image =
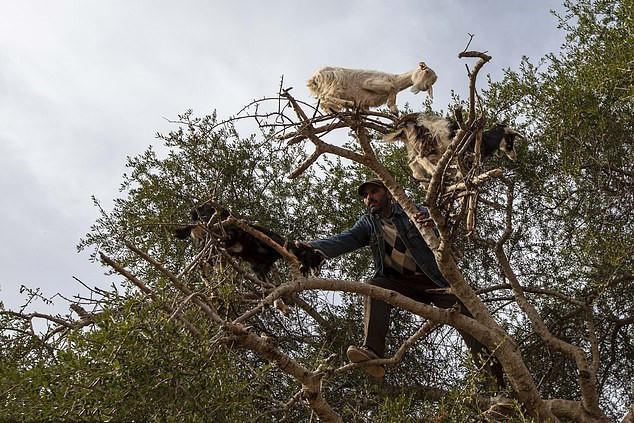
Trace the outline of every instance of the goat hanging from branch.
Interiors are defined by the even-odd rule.
[[[229,220],[230,213],[224,209],[217,210],[211,203],[207,202],[191,210],[190,215],[191,223],[175,230],[174,235],[180,239],[191,238],[196,248],[202,248],[207,238],[212,236],[219,240],[219,245],[231,256],[239,259],[249,264],[256,276],[263,281],[268,281],[273,264],[283,256],[275,247],[254,235],[248,230]],[[295,241],[290,241],[271,230],[260,225],[245,223],[246,226],[264,235],[277,245],[287,250],[297,258],[300,264],[299,270],[304,274],[312,273],[317,275],[325,259],[317,250],[310,250],[296,246]],[[215,215],[221,220],[217,225],[213,219]]]

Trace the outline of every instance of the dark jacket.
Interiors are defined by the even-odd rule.
[[[310,241],[311,245],[324,253],[329,259],[358,249],[369,245],[372,251],[375,268],[375,277],[384,275],[384,249],[383,234],[379,220],[371,214],[366,214],[359,219],[353,227],[341,233],[328,238]],[[416,263],[430,279],[440,287],[448,287],[449,285],[439,270],[433,253],[420,234],[417,228],[410,220],[399,204],[393,204],[393,210],[392,221],[396,227],[401,238],[406,246],[410,251]],[[421,206],[417,206],[419,210],[428,215],[427,209]]]

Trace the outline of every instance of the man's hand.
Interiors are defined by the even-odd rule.
[[[415,218],[416,222],[419,226],[424,227],[433,226],[434,224],[433,220],[430,218],[427,212],[420,211],[416,214]]]

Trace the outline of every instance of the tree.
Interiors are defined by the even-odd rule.
[[[577,307],[572,303],[565,307],[552,301],[543,304],[543,314],[548,316],[547,323],[559,337],[585,342],[591,336],[596,336],[601,359],[598,365],[598,381],[606,409],[613,415],[620,414],[619,398],[626,398],[625,403],[632,403],[632,368],[630,362],[632,342],[632,244],[632,165],[628,159],[632,151],[632,96],[634,87],[632,76],[632,2],[566,2],[567,15],[560,17],[560,24],[567,32],[566,43],[560,55],[550,54],[542,64],[545,70],[524,60],[519,72],[508,72],[504,82],[492,85],[488,95],[490,107],[501,116],[523,116],[534,135],[516,170],[521,186],[514,216],[520,226],[534,235],[518,238],[515,256],[519,267],[537,283],[573,297],[592,307],[595,320],[593,329],[583,328]],[[550,396],[558,396],[565,392],[566,384],[546,383],[544,387]],[[546,371],[555,370],[562,381],[571,375],[556,359]],[[519,255],[520,251],[531,251],[535,254]]]
[[[281,88],[279,96],[254,102],[230,122],[218,122],[215,115],[195,119],[190,111],[179,118],[179,128],[161,139],[169,151],[161,157],[153,148],[128,162],[131,173],[124,176],[123,197],[97,221],[79,248],[95,248],[94,256],[123,278],[122,287],[111,292],[95,290],[71,306],[77,318],[44,315],[51,323],[49,331],[37,337],[29,322],[42,315],[2,311],[0,318],[4,348],[0,353],[1,416],[8,421],[54,419],[78,420],[307,421],[315,415],[325,421],[463,421],[474,417],[496,419],[479,370],[470,367],[452,327],[467,331],[490,348],[503,365],[518,407],[507,410],[515,421],[536,420],[602,421],[623,417],[632,422],[633,345],[632,238],[632,86],[632,2],[586,1],[565,4],[568,14],[559,19],[568,36],[561,55],[549,55],[539,67],[525,59],[519,72],[508,71],[503,81],[490,84],[477,102],[476,76],[490,58],[482,53],[464,51],[460,57],[478,59],[470,73],[471,98],[454,109],[461,128],[431,179],[420,184],[409,176],[401,147],[374,141],[392,128],[397,117],[389,113],[354,111],[325,116]],[[208,243],[207,255],[173,238],[171,231],[185,220],[189,208],[209,198],[230,208],[246,231],[245,221],[256,221],[292,238],[308,239],[329,235],[350,226],[363,210],[351,199],[357,185],[369,175],[379,175],[412,218],[415,200],[426,202],[438,231],[421,229],[453,291],[473,313],[474,319],[422,304],[360,282],[367,275],[369,258],[362,253],[330,262],[319,277],[302,277],[293,256],[279,247],[284,259],[269,282],[258,280],[241,264]],[[345,348],[361,336],[360,294],[377,297],[398,306],[389,341],[388,374],[383,382],[372,381],[343,359]],[[479,160],[453,185],[443,163],[464,164],[463,146],[499,119],[521,128],[527,138],[517,163]],[[256,119],[261,134],[241,139],[236,128],[243,118]],[[285,317],[271,307],[279,297],[292,307]],[[497,166],[502,177],[483,179],[477,177]]]

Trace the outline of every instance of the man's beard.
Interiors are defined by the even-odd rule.
[[[382,217],[383,211],[385,207],[385,203],[384,205],[381,201],[375,201],[375,202],[368,204],[367,208],[368,212],[378,218]]]

